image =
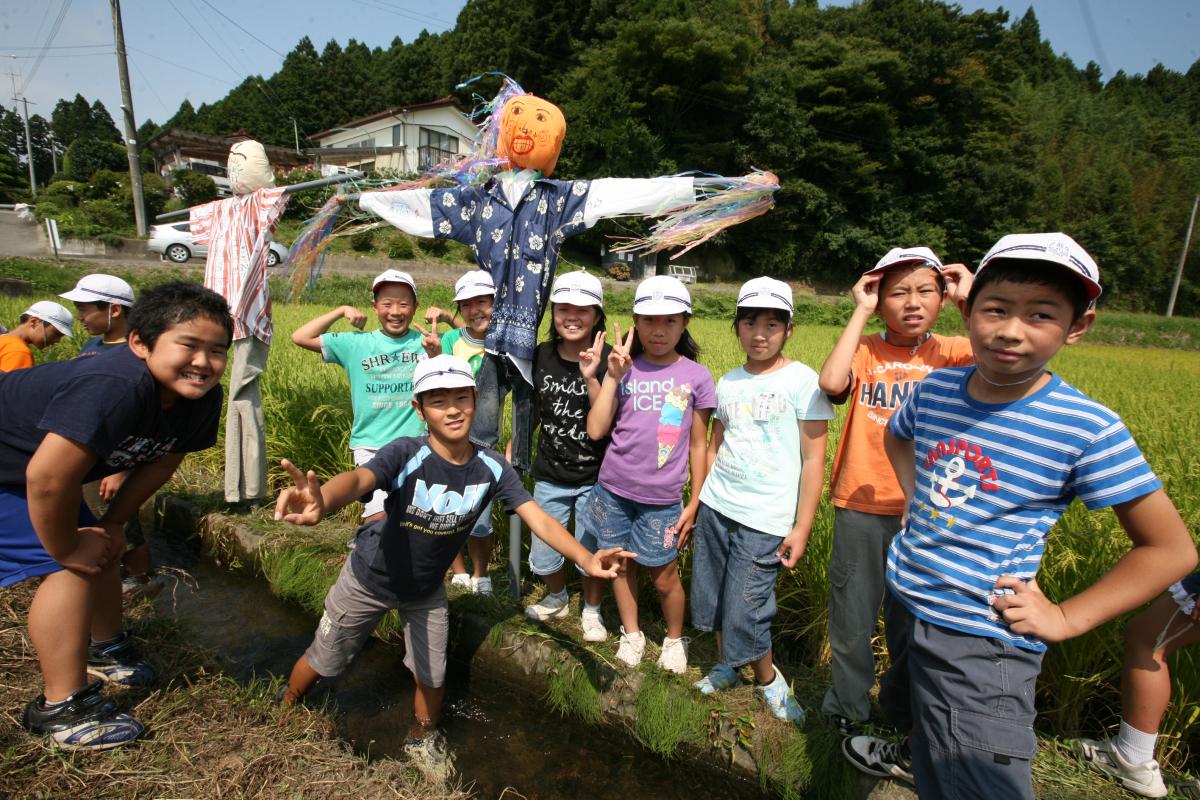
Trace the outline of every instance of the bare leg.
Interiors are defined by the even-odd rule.
[[[144,543],[133,548],[126,553],[124,559],[125,572],[131,577],[148,578],[151,566],[151,555],[149,546]]]
[[[303,696],[309,692],[321,676],[311,666],[303,654],[294,665],[289,678],[288,685],[283,696],[283,704],[290,705],[297,703]]]
[[[556,594],[562,592],[565,588],[566,583],[564,569],[559,569],[558,571],[541,577],[547,588],[547,592]]]
[[[366,524],[373,523],[386,518],[386,511],[381,511],[371,515],[363,517],[362,524]]]
[[[69,570],[64,569],[46,576],[36,592],[29,610],[28,620],[30,637],[37,653],[44,683],[44,692],[48,702],[60,702],[87,684],[86,661],[89,636],[91,632],[94,588],[92,580]]]
[[[490,534],[486,537],[469,537],[467,545],[468,552],[472,560],[472,573],[473,577],[479,578],[488,576],[488,568],[491,558],[494,536]]]
[[[118,636],[123,629],[121,580],[118,566],[115,562],[110,568],[90,579],[93,591],[91,615],[91,638],[96,641],[106,640]]]
[[[409,730],[409,738],[424,738],[434,733],[440,719],[445,691],[444,687],[432,687],[425,684],[418,678],[414,676],[416,684],[416,690],[414,696],[414,718]]]
[[[1200,627],[1178,611],[1178,606],[1170,596],[1162,595],[1146,610],[1130,621],[1126,628],[1125,660],[1122,678],[1122,719],[1129,725],[1145,733],[1157,733],[1171,696],[1171,683],[1167,660],[1170,653],[1182,646],[1200,642]],[[1155,649],[1155,642],[1169,622],[1168,636],[1186,630],[1164,648]]]
[[[668,638],[677,639],[683,636],[686,596],[679,576],[676,560],[665,565],[651,569],[654,585],[660,596],[662,612],[667,626]]]
[[[464,574],[468,572],[462,551],[460,550],[456,555],[451,566],[451,574]]]
[[[598,606],[602,601],[604,596],[606,585],[606,581],[599,579],[588,577],[582,578],[584,600],[587,605]]]
[[[756,683],[762,687],[772,682],[775,678],[775,671],[772,654],[768,653],[767,655],[760,659],[750,662],[753,669]]]
[[[625,633],[632,633],[640,631],[638,618],[637,575],[637,565],[631,562],[627,562],[623,572],[616,577],[612,582],[613,591],[621,621]]]

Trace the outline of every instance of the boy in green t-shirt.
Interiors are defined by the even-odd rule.
[[[423,345],[430,358],[443,353],[458,356],[468,362],[476,380],[486,357],[484,342],[492,318],[495,288],[491,275],[481,269],[466,272],[456,283],[454,299],[458,308],[457,314],[452,316],[437,308],[430,308],[426,314],[429,331],[419,325],[413,326],[424,335]],[[455,558],[451,567],[452,573],[451,584],[481,594],[493,594],[487,570],[493,547],[492,517],[490,513],[481,515],[471,532],[467,545],[473,564],[472,574],[467,572],[465,561],[461,552]],[[461,318],[464,324],[441,336],[437,333],[437,323],[444,322],[454,325],[454,316]],[[480,391],[481,406],[490,407],[496,405],[495,398],[484,398],[483,393],[492,384],[485,384]],[[478,444],[495,448],[498,442],[479,440],[477,430],[472,428],[472,439]]]
[[[412,407],[412,375],[417,362],[425,358],[421,334],[409,329],[418,307],[415,283],[408,273],[390,269],[376,277],[372,284],[373,306],[381,325],[378,330],[362,332],[367,316],[353,306],[341,306],[304,324],[292,334],[292,341],[299,346],[321,354],[325,362],[337,364],[345,370],[350,383],[353,418],[350,443],[356,466],[367,463],[381,447],[400,437],[421,435],[425,426]],[[372,522],[384,517],[385,492],[375,491],[364,507],[363,522]],[[344,318],[359,331],[327,333],[336,321]]]

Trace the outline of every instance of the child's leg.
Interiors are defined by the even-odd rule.
[[[724,662],[721,634],[722,626],[722,610],[725,604],[727,571],[731,540],[724,522],[728,519],[702,503],[698,512],[693,537],[691,584],[692,599],[691,612],[692,626],[699,630],[716,632],[717,637],[719,661]]]
[[[493,535],[489,532],[486,536],[478,537],[473,534],[469,537],[467,546],[472,562],[472,575],[476,578],[488,577],[488,568],[491,558],[493,542]]]
[[[362,524],[367,524],[386,519],[385,504],[387,493],[381,490],[375,490],[364,505],[362,516]],[[372,460],[377,453],[379,448],[375,447],[354,447],[352,451],[352,457],[356,467],[365,465]]]
[[[414,676],[416,683],[414,698],[414,718],[409,730],[409,738],[424,738],[435,731],[440,719],[444,696],[444,686],[449,625],[448,601],[444,587],[439,587],[431,597],[400,604],[399,609],[404,622],[405,650],[404,662]]]
[[[290,705],[296,703],[313,688],[321,676],[309,663],[306,657],[302,655],[292,668],[282,699],[284,703]]]
[[[587,506],[597,548],[622,547],[636,552],[634,533],[637,504],[612,493],[599,483],[593,487]],[[637,562],[627,560],[622,572],[612,582],[612,588],[622,625],[626,634],[641,632],[638,617]]]
[[[465,558],[461,549],[455,556],[451,566],[451,571],[453,575],[469,575],[465,562]]]
[[[95,577],[89,578],[65,569],[47,575],[37,590],[29,610],[29,630],[32,643],[37,653],[43,677],[46,700],[51,703],[62,701],[87,684],[86,669],[89,635],[92,631],[93,601],[96,591]],[[107,570],[117,577],[115,565]]]
[[[618,611],[625,633],[634,633],[640,631],[638,616],[637,581],[637,564],[627,561],[623,572],[614,579],[612,588]]]
[[[780,559],[777,552],[783,539],[744,526],[727,517],[719,516],[728,550],[728,558],[723,577],[722,595],[729,600],[722,605],[720,622],[722,654],[726,663],[735,668],[748,664],[752,666],[757,684],[763,687],[777,679],[771,649],[771,625],[777,612],[777,607],[774,589],[780,566]]]
[[[1180,647],[1200,642],[1200,627],[1180,611],[1178,605],[1170,595],[1164,594],[1152,603],[1150,607],[1129,622],[1125,631],[1125,658],[1122,679],[1122,721],[1142,733],[1156,734],[1171,697],[1171,681],[1167,659],[1170,654]],[[1166,646],[1159,646],[1159,640],[1176,635]],[[1149,759],[1139,759],[1136,764]]]
[[[548,594],[560,594],[566,587],[565,558],[534,534],[531,538],[530,545],[529,564],[531,572],[545,583]],[[572,503],[575,493],[573,487],[561,486],[545,481],[537,481],[534,486],[533,496],[538,505],[548,514],[566,528],[571,523]],[[577,516],[575,530],[577,540],[580,522]]]
[[[672,639],[677,639],[683,636],[686,597],[678,571],[676,559],[664,565],[650,568],[651,574],[654,585],[660,596],[661,608],[667,628],[667,636]]]

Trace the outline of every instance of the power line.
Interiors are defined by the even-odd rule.
[[[127,45],[127,50],[136,52],[169,65],[210,79],[228,85],[235,85],[229,83],[228,79],[217,77],[182,64],[168,60],[147,51]]]
[[[168,107],[161,97],[157,92],[149,80],[137,64],[133,59],[127,58],[128,62],[133,65],[133,66],[147,87],[157,100],[162,108],[167,109]]]
[[[37,50],[44,49],[51,50],[74,49],[81,49],[101,47],[112,48],[112,42],[104,42],[104,43],[81,45],[57,45],[44,48],[37,46],[10,46],[0,45],[0,50]]]
[[[27,77],[21,88],[21,94],[23,95],[35,76],[45,56],[48,49],[52,44],[60,29],[67,12],[69,10],[72,0],[63,0],[63,3],[58,14],[53,23],[37,59],[32,66],[30,72]]]
[[[280,52],[248,30],[244,28],[238,23],[212,4],[209,0],[200,0],[206,5],[239,30],[280,57],[286,59],[286,55]]]
[[[441,26],[450,26],[454,24],[448,21],[420,14],[384,4],[379,0],[355,0],[355,2],[373,9],[398,16],[405,19],[425,25],[432,23]]]
[[[174,9],[177,14],[193,32],[226,67],[238,77],[238,70],[233,67],[203,36],[190,21],[183,14],[173,0],[167,0],[168,4]]]

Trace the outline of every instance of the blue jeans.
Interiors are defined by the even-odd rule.
[[[500,439],[504,399],[511,391],[513,398],[512,431],[512,465],[520,472],[526,472],[531,464],[533,403],[531,386],[526,382],[517,368],[508,357],[485,353],[483,361],[475,378],[478,391],[476,409],[470,433],[471,440],[478,445],[490,448],[496,448]]]
[[[721,632],[722,661],[735,669],[766,656],[771,652],[771,624],[777,611],[775,585],[780,567],[780,558],[777,551],[784,539],[742,525],[701,503],[695,530],[690,596],[693,627],[705,631]]]
[[[598,548],[622,547],[636,554],[635,563],[647,567],[663,566],[678,558],[678,543],[676,525],[682,510],[681,503],[662,505],[645,504],[616,495],[597,483],[592,490],[588,505]]]
[[[565,527],[569,527],[573,509],[575,520],[574,533],[576,540],[592,553],[597,550],[596,539],[591,530],[590,517],[587,506],[594,484],[571,486],[539,481],[534,484],[533,498],[541,508]],[[554,574],[563,568],[565,561],[564,556],[544,542],[536,534],[532,536],[529,558],[529,566],[534,575],[543,576]]]

